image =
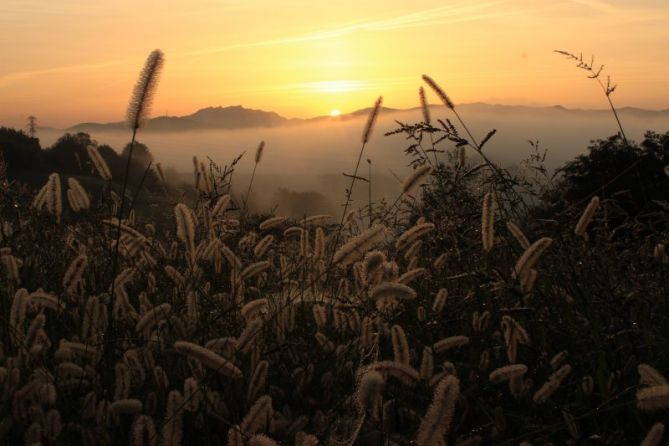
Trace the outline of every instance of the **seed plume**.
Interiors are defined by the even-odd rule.
[[[260,163],[264,151],[265,143],[264,141],[261,141],[256,151],[255,156],[255,164],[256,164]]]
[[[394,359],[397,362],[404,363],[402,364],[410,365],[410,356],[409,347],[406,335],[404,331],[401,326],[397,325],[393,325],[391,329],[391,336],[393,349]]]
[[[333,259],[334,263],[340,263],[343,265],[347,265],[364,256],[369,249],[381,242],[385,236],[386,227],[382,225],[376,225],[359,235],[351,239],[345,244],[337,250]]]
[[[495,211],[494,209],[495,201],[494,193],[488,192],[484,197],[482,209],[482,216],[481,229],[483,248],[485,252],[489,252],[493,248],[494,240],[494,233]]]
[[[419,95],[423,117],[424,122],[429,125],[431,122],[430,112],[429,108],[429,104],[426,98],[425,92],[423,87],[421,86],[419,89]]]
[[[164,56],[161,50],[154,50],[148,57],[138,79],[133,91],[132,97],[128,107],[126,120],[129,127],[134,130],[138,129],[142,126],[148,115],[157,84],[159,75],[164,62]]]
[[[669,385],[660,385],[643,388],[637,392],[636,398],[637,402],[637,406],[640,410],[649,411],[661,410],[669,408]]]
[[[513,364],[507,366],[501,367],[491,372],[489,376],[489,380],[494,383],[498,383],[509,380],[513,378],[518,377],[523,375],[527,372],[528,368],[525,364]]]
[[[594,196],[584,211],[576,225],[574,230],[575,234],[584,238],[587,228],[600,204],[600,200],[598,196]]]
[[[204,347],[185,341],[177,341],[174,345],[175,350],[181,354],[187,356],[200,362],[204,365],[223,375],[233,378],[240,378],[243,376],[241,371],[231,362],[210,350]]]
[[[95,146],[89,144],[86,148],[88,154],[95,169],[103,180],[111,180],[112,176],[109,168],[106,162],[102,157]]]
[[[177,228],[177,236],[184,244],[189,254],[193,259],[195,252],[195,246],[194,242],[195,232],[195,221],[191,209],[182,203],[179,203],[175,206],[174,211]]]
[[[412,171],[405,179],[402,184],[402,193],[408,195],[413,194],[418,187],[425,181],[432,171],[432,166],[424,165]]]
[[[656,422],[650,429],[642,441],[640,446],[658,446],[661,442],[665,432],[665,425],[660,422]]]
[[[649,386],[662,385],[669,385],[669,383],[665,377],[661,373],[651,366],[647,364],[639,364],[637,368],[640,378],[641,383]]]
[[[519,259],[514,267],[513,276],[523,281],[534,265],[539,259],[544,250],[545,250],[552,244],[553,240],[547,237],[545,237],[538,240],[528,247]]]
[[[279,216],[275,216],[277,217],[272,217],[265,220],[261,223],[260,222],[259,229],[262,230],[268,230],[276,227],[279,226],[284,223],[287,219],[287,217]]]
[[[359,381],[355,396],[358,413],[363,414],[372,409],[377,399],[384,384],[384,378],[379,372],[372,370],[367,370],[362,376]]]
[[[436,226],[432,223],[427,223],[419,223],[412,227],[406,230],[397,240],[395,245],[398,250],[402,250],[408,246],[420,237],[432,231]]]
[[[377,118],[382,104],[383,98],[379,97],[376,101],[368,116],[368,120],[365,126],[363,133],[362,139],[362,143],[365,144],[369,141]]]
[[[460,393],[459,380],[454,375],[450,375],[441,380],[435,389],[433,401],[423,419],[419,428],[416,443],[420,446],[424,446],[444,443],[443,437],[449,431],[455,410],[455,406]]]
[[[423,75],[422,78],[428,86],[430,86],[437,95],[448,108],[453,109],[455,108],[453,103],[446,93],[443,90],[432,78],[426,75]]]
[[[506,223],[507,228],[516,239],[523,249],[527,249],[530,245],[529,241],[520,228],[513,222],[510,221]]]

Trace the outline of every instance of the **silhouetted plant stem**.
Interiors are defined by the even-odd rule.
[[[117,215],[118,224],[117,225],[117,232],[113,256],[112,271],[111,300],[113,300],[113,296],[115,284],[115,279],[118,267],[118,260],[119,248],[121,233],[121,226],[123,218],[126,193],[131,164],[132,156],[135,144],[136,134],[138,129],[136,126],[133,130],[130,146],[128,153],[128,158],[126,162],[124,179],[121,192],[121,201]],[[112,325],[110,320],[110,327]]]
[[[481,147],[465,123],[460,116],[454,106],[451,110],[452,110],[457,119],[469,137],[471,141],[470,145],[484,161],[495,173],[504,185],[508,180],[504,176],[497,166],[484,154]]]
[[[617,87],[614,83],[612,86],[610,77],[607,77],[607,81],[606,86],[601,79],[601,75],[605,65],[601,65],[595,70],[594,55],[589,63],[584,60],[582,54],[578,56],[570,52],[558,50],[553,51],[564,56],[571,60],[577,61],[577,67],[591,73],[588,78],[596,80],[603,92],[618,126],[620,132],[620,136],[623,140],[626,147],[630,148],[631,146],[626,136],[619,116],[616,108],[611,100],[611,96]],[[648,204],[648,199],[639,174],[638,165],[645,159],[641,157],[633,163],[611,180],[577,204],[589,199],[597,193],[604,193],[604,188],[619,178],[632,169],[635,169],[645,204]]]
[[[608,102],[615,119],[619,128],[624,142],[629,148],[629,143],[625,133],[623,127],[616,109],[611,99],[610,94],[606,94],[606,88],[603,84],[599,78],[597,80],[599,84],[604,91]]]
[[[112,267],[111,284],[108,307],[109,321],[108,328],[104,336],[103,358],[109,361],[114,360],[109,356],[113,356],[113,342],[115,338],[115,319],[113,315],[113,307],[116,281],[116,277],[118,270],[118,263],[119,249],[121,234],[121,228],[123,217],[125,201],[125,197],[132,157],[138,127],[136,125],[133,130],[126,166],[124,180],[122,188],[121,201],[117,217],[117,231],[112,260]],[[107,362],[106,373],[111,373],[112,368],[108,366],[110,362]]]
[[[435,159],[435,163],[434,167],[438,169],[439,165],[437,157],[437,151],[432,133],[430,132],[429,134],[430,142],[433,153]]]
[[[347,191],[346,201],[344,207],[334,240],[332,253],[327,264],[325,280],[326,288],[329,282],[331,269],[338,244],[340,239],[343,226],[351,200],[352,192],[357,178],[360,165],[364,150],[371,136],[374,125],[380,110],[383,98],[379,97],[376,101],[368,117],[368,120],[363,131],[361,148],[357,160],[355,169],[353,174],[351,177],[351,183]]]
[[[252,186],[254,179],[257,167],[261,160],[264,152],[265,142],[261,141],[256,151],[254,160],[255,162],[252,174],[244,203],[244,207],[241,216],[241,220],[244,219],[248,210],[248,203]]]
[[[109,361],[113,352],[111,343],[114,339],[115,329],[115,319],[113,315],[113,310],[116,276],[118,271],[121,228],[124,213],[126,193],[132,158],[138,130],[148,115],[152,99],[157,85],[158,77],[164,61],[163,53],[159,50],[154,50],[148,57],[141,72],[133,91],[126,116],[128,125],[132,128],[132,136],[126,166],[118,215],[117,231],[112,262],[112,271],[110,292],[108,308],[109,320],[109,325],[104,337],[103,359]],[[110,367],[106,367],[106,373],[114,373],[109,371]],[[105,365],[109,365],[108,361]]]
[[[360,150],[354,171],[353,176],[352,174],[351,182],[347,191],[347,195],[342,215],[340,222],[340,228],[337,234],[339,235],[342,226],[347,213],[348,208],[350,204],[353,188],[357,179],[357,176],[363,153],[367,143],[363,143]],[[334,240],[338,241],[338,237]]]
[[[431,165],[433,165],[427,154],[427,153],[422,146],[423,145],[419,143],[418,146],[423,154],[423,158],[425,159],[426,163],[428,163]],[[436,160],[436,153],[435,155],[435,162]]]
[[[523,199],[514,188],[511,180],[505,177],[498,167],[483,153],[481,144],[479,144],[456,109],[455,105],[442,88],[429,76],[423,74],[422,78],[433,90],[442,101],[444,105],[452,111],[470,139],[471,140],[463,142],[473,148],[482,158],[487,165],[499,179],[500,185],[505,187],[501,190],[511,204],[520,204],[524,203]],[[508,218],[508,213],[504,206],[500,206],[500,209],[505,218]],[[493,130],[482,142],[484,145],[488,138],[495,134]],[[511,208],[518,218],[520,216],[514,205]]]
[[[392,212],[398,205],[399,201],[401,200],[404,195],[404,192],[401,192],[396,198],[393,203],[388,209],[384,215],[381,219],[382,222],[385,222]]]
[[[330,278],[330,271],[332,267],[336,250],[338,245],[350,202],[353,188],[354,187],[363,153],[367,143],[363,141],[359,154],[354,172],[351,178],[351,182],[348,189],[343,211],[334,239],[333,246],[334,248],[327,264],[325,281],[326,285],[323,289],[326,289]]]
[[[626,147],[631,147],[630,143],[629,143],[625,133],[620,119],[616,108],[613,103],[611,99],[611,95],[612,91],[604,85],[601,80],[600,76],[596,76],[595,78],[602,89],[605,95],[610,108],[620,131],[620,134]],[[644,199],[644,203],[648,205],[648,201],[645,189],[641,180],[639,172],[638,167],[635,166],[636,175]],[[601,190],[603,191],[603,187]]]
[[[435,160],[437,160],[436,156],[437,152],[437,151],[433,135],[430,133],[429,135],[430,139],[431,147],[435,156]],[[443,193],[445,194],[446,192],[444,188],[444,184],[443,183],[439,181],[438,183],[439,183]],[[440,168],[438,161],[437,161],[435,167],[437,172]]]
[[[256,162],[253,169],[252,174],[244,201],[244,208],[242,212],[242,217],[245,217],[246,214],[248,209],[248,203],[252,186],[254,179],[257,167],[257,163]]]
[[[129,212],[133,210],[138,197],[143,187],[143,185],[152,165],[152,161],[150,161],[145,170],[138,186],[138,188],[134,196],[129,208]]]
[[[455,108],[455,107],[451,108],[451,109],[455,116],[466,132],[474,146],[480,151],[480,147],[478,143],[464,122]]]
[[[567,57],[568,59],[577,61],[577,67],[587,71],[591,73],[588,77],[597,81],[607,99],[609,105],[619,128],[621,136],[625,144],[629,147],[628,141],[620,120],[616,109],[611,99],[611,95],[615,91],[617,87],[615,84],[611,85],[610,77],[607,78],[607,83],[606,85],[602,82],[601,77],[602,72],[604,69],[604,64],[595,69],[594,56],[591,57],[591,61],[589,63],[584,60],[582,54],[578,56],[570,52],[559,50],[553,50],[557,53]]]
[[[372,163],[370,159],[367,159],[369,170],[369,174],[368,179],[369,177],[368,186],[368,196],[369,216],[369,226],[371,229],[372,223]]]

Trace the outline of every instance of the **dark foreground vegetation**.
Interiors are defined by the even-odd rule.
[[[236,159],[223,167],[194,162],[193,195],[176,195],[164,185],[164,171],[152,169],[148,153],[134,143],[118,156],[79,135],[69,135],[44,152],[36,140],[9,129],[0,131],[4,159],[0,165],[0,441],[7,444],[217,444],[221,445],[548,444],[660,444],[669,415],[669,301],[667,252],[669,134],[648,133],[638,146],[623,134],[593,142],[588,151],[553,174],[543,166],[545,151],[535,142],[522,170],[509,171],[488,160],[495,133],[479,139],[470,134],[447,95],[428,77],[424,78],[456,118],[433,117],[425,104],[423,123],[401,123],[392,136],[408,138],[407,161],[415,166],[394,203],[351,203],[352,189],[365,186],[364,153],[381,101],[371,113],[340,218],[316,214],[297,221],[274,215],[255,215],[247,211],[252,183],[231,194]],[[11,170],[57,171],[40,180],[40,190],[15,179]],[[144,211],[134,208],[139,193],[146,188],[164,199],[158,206]],[[144,104],[135,102],[130,122],[135,140]],[[253,163],[260,164],[264,148],[261,144]],[[151,78],[138,85],[151,93]],[[126,180],[134,165],[137,180]]]

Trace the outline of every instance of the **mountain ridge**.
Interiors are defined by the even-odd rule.
[[[147,120],[145,131],[161,133],[166,132],[178,132],[204,130],[229,130],[249,128],[267,128],[321,121],[340,121],[357,118],[368,114],[371,108],[365,108],[357,110],[335,117],[324,115],[307,118],[289,118],[282,116],[275,112],[258,109],[246,108],[240,105],[230,106],[212,106],[201,108],[190,114],[181,116],[158,116]],[[521,111],[533,113],[540,110],[557,113],[598,114],[611,112],[606,109],[593,109],[567,108],[560,105],[542,106],[495,104],[480,102],[457,104],[459,109],[468,109],[487,112],[517,112]],[[73,132],[84,132],[117,131],[127,130],[123,121],[105,123],[91,122],[80,123],[61,130]],[[618,108],[619,113],[632,113],[637,115],[650,116],[669,115],[669,109],[655,110],[627,106]],[[421,107],[402,109],[383,107],[381,111],[385,115],[419,110]],[[434,104],[430,106],[431,110],[445,108],[441,105]]]

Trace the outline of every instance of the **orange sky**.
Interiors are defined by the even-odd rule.
[[[378,95],[384,95],[384,106],[415,107],[422,72],[435,77],[456,103],[478,101],[519,104],[560,104],[570,107],[605,108],[601,92],[572,63],[551,52],[554,48],[597,55],[620,87],[613,97],[616,104],[669,109],[669,3],[665,0],[429,0],[402,1],[240,0],[1,0],[0,5],[0,125],[23,126],[27,115],[35,114],[42,125],[63,127],[84,121],[122,121],[131,89],[147,55],[156,47],[165,51],[166,60],[152,114],[185,115],[205,106],[236,105],[275,111],[287,117],[310,117],[339,109],[345,112],[371,105]]]

